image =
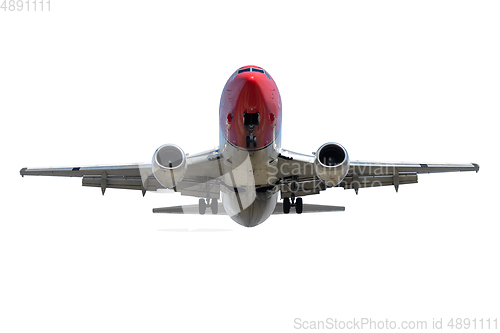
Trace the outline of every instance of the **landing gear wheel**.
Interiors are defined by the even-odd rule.
[[[205,199],[199,199],[199,214],[204,215],[206,211],[206,203]]]
[[[211,210],[212,214],[218,214],[218,203],[217,199],[211,199]]]
[[[252,144],[255,149],[257,146],[257,137],[255,136],[249,137],[251,136],[247,136],[246,139],[246,147],[249,148]]]
[[[290,199],[288,198],[284,198],[283,201],[283,212],[284,214],[288,214],[290,211]]]
[[[296,201],[295,206],[296,212],[297,214],[301,214],[303,211],[303,202],[302,198],[297,198]]]

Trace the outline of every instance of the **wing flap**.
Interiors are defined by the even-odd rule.
[[[176,186],[175,191],[181,193],[181,195],[202,198],[211,198],[220,199],[220,186],[217,181],[209,180],[202,182],[189,181],[189,180],[185,181],[183,180]]]
[[[112,175],[107,175],[105,183],[105,187],[108,188],[127,189],[138,190],[155,191],[159,188],[163,188],[154,177],[148,177],[144,183],[141,177],[118,176]],[[102,175],[94,176],[92,175],[88,176],[84,175],[82,178],[82,186],[93,187],[102,187],[103,181]]]
[[[405,174],[398,174],[398,179],[397,181],[393,175],[385,175],[379,176],[375,175],[371,176],[364,176],[350,175],[346,176],[342,182],[338,186],[347,189],[354,189],[365,188],[383,186],[410,184],[418,183],[418,177],[416,173],[407,173]]]

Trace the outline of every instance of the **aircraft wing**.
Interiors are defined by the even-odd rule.
[[[337,186],[346,189],[353,189],[358,193],[359,188],[385,186],[392,185],[398,191],[400,185],[405,184],[418,183],[418,174],[423,173],[457,172],[466,171],[479,171],[479,165],[473,163],[461,164],[436,164],[394,163],[386,163],[363,161],[351,161],[347,175]],[[283,150],[279,157],[279,168],[281,183],[281,193],[282,197],[290,197],[293,192],[298,196],[304,196],[318,193],[327,188],[326,184],[317,177],[314,165],[315,156],[296,153],[287,150]],[[299,189],[294,191],[294,187]]]
[[[357,193],[359,188],[366,187],[372,187],[393,185],[397,192],[400,184],[409,184],[418,182],[418,174],[425,173],[459,172],[468,171],[479,171],[479,165],[473,163],[461,164],[423,164],[401,163],[386,163],[358,161],[351,161],[348,173],[342,182],[338,186],[347,189],[354,189]]]
[[[100,187],[103,194],[107,188],[111,188],[141,190],[144,196],[146,191],[154,191],[165,188],[156,180],[153,174],[151,164],[132,164],[130,165],[102,166],[80,167],[81,166],[58,168],[24,168],[20,170],[20,174],[24,177],[25,175],[44,176],[75,177],[82,178],[82,186]],[[186,173],[182,181],[178,183],[174,190],[184,195],[206,198],[219,198],[219,183],[218,178],[220,177],[219,156],[218,150],[213,150],[191,156],[187,156],[187,168]]]

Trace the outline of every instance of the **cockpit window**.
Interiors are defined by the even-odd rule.
[[[269,74],[259,67],[257,68],[253,67],[249,67],[247,68],[241,68],[237,71],[237,75],[238,74],[245,72],[257,72],[265,74],[268,78],[270,80],[271,80],[271,76],[270,78]]]
[[[241,73],[248,72],[256,72],[264,74],[266,74],[267,77],[270,81],[271,79],[271,78],[267,72],[260,67],[254,68],[256,67],[249,67],[245,68],[241,67],[235,74],[231,79],[232,80],[234,80],[234,77],[239,74]]]

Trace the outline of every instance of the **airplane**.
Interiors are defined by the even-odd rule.
[[[169,189],[184,195],[199,198],[198,204],[158,208],[153,209],[153,213],[188,214],[205,214],[208,208],[212,214],[228,215],[239,224],[246,227],[253,227],[265,221],[273,214],[289,214],[293,209],[297,214],[308,213],[343,211],[345,207],[308,204],[303,204],[303,197],[320,193],[329,188],[340,187],[354,190],[357,195],[360,188],[392,186],[398,191],[399,185],[417,183],[417,174],[460,171],[479,171],[479,165],[474,163],[464,164],[384,163],[364,161],[351,161],[346,149],[338,143],[330,142],[324,144],[312,155],[302,154],[281,148],[282,104],[280,93],[274,80],[266,70],[257,66],[245,66],[236,70],[228,79],[222,93],[219,110],[219,147],[215,149],[192,155],[187,154],[176,144],[164,144],[155,151],[151,164],[56,168],[20,169],[20,175],[81,177],[83,186],[100,187],[103,195],[108,188],[141,190],[143,195],[148,191]],[[278,203],[278,194],[282,201]]]

